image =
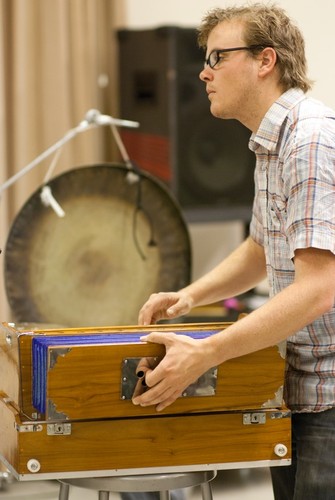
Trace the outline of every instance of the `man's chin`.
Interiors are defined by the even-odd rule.
[[[220,111],[216,109],[211,107],[210,110],[213,117],[220,119],[232,119],[232,117],[227,114],[222,112],[222,110]]]
[[[221,119],[228,119],[232,118],[222,109],[222,106],[219,106],[213,101],[210,106],[210,111],[213,116],[213,117]]]

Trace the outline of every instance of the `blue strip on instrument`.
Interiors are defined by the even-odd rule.
[[[54,346],[59,346],[68,348],[72,346],[105,344],[124,344],[141,343],[140,338],[150,332],[140,331],[142,332],[127,332],[87,335],[77,335],[37,336],[33,338],[32,345],[32,364],[33,372],[32,393],[33,405],[40,413],[44,414],[46,410],[46,389],[48,365],[48,348]],[[220,330],[197,330],[195,331],[187,331],[175,332],[178,334],[185,335],[197,339],[202,339],[218,332]]]

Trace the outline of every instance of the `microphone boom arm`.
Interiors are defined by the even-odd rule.
[[[101,115],[97,110],[91,110],[86,114],[86,118],[77,126],[70,130],[58,141],[42,153],[13,176],[3,183],[0,187],[0,194],[13,184],[19,179],[35,167],[45,159],[58,150],[80,133],[90,129],[95,128],[100,126],[113,125],[134,128],[138,127],[140,123],[128,120],[116,119],[107,115]],[[92,113],[93,111],[95,115],[91,118]]]

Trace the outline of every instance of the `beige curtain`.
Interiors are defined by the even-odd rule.
[[[95,108],[106,114],[117,116],[116,93],[117,72],[116,59],[117,52],[114,25],[116,17],[122,17],[122,0],[0,0],[0,181],[1,185],[61,138],[66,132],[79,124],[89,109]],[[91,164],[101,161],[113,161],[116,150],[109,132],[104,127],[83,132],[65,146],[57,163],[55,175],[74,166]],[[12,221],[27,198],[41,185],[52,160],[51,156],[3,192],[0,202],[0,248],[4,248]],[[12,321],[6,297],[3,274],[4,259],[2,254],[0,277],[0,321]]]

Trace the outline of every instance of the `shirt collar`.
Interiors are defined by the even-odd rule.
[[[270,151],[274,151],[277,146],[282,125],[291,109],[299,102],[306,98],[305,94],[301,89],[291,88],[280,96],[278,100],[274,102],[267,112],[262,120],[257,132],[251,135],[249,145],[251,150],[255,151],[260,145]]]

